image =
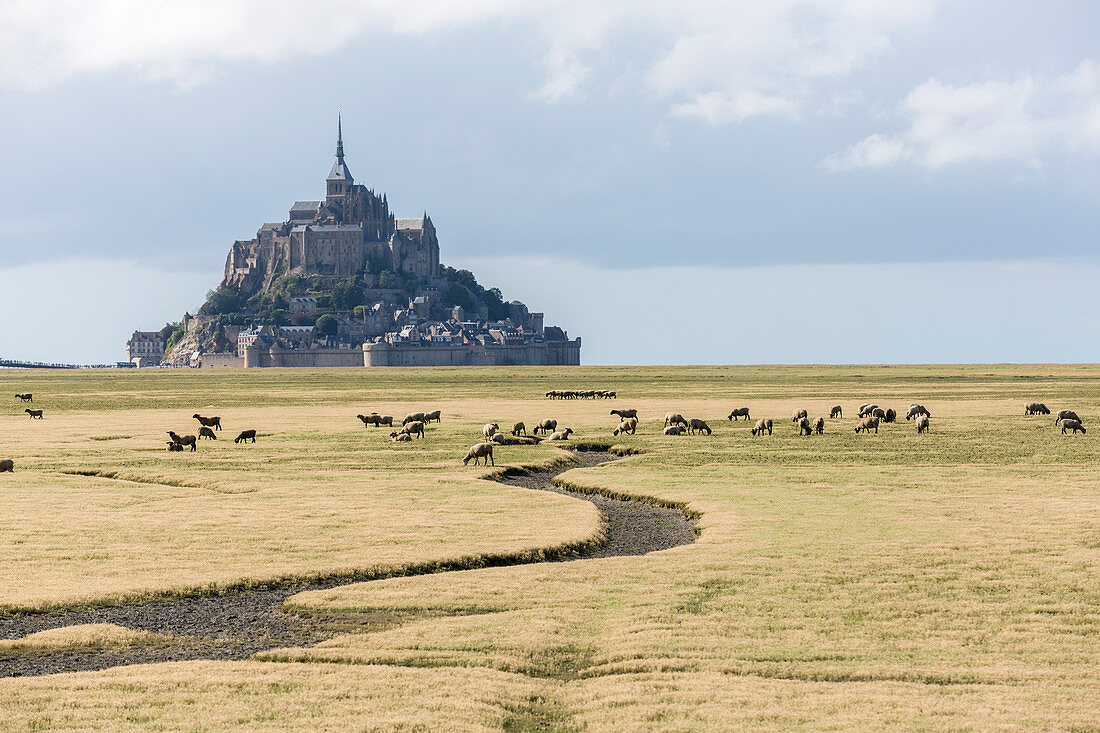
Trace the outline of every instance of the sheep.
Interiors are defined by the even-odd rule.
[[[687,422],[683,417],[683,416],[677,413],[670,412],[665,415],[665,426],[676,425],[678,424],[687,427]]]
[[[688,422],[688,430],[689,434],[694,434],[697,432],[704,432],[710,436],[712,432],[706,422],[700,419],[693,419]]]
[[[395,431],[390,433],[391,441],[396,442],[412,442],[412,437],[407,433],[402,432],[400,433]]]
[[[388,426],[393,427],[393,416],[387,415],[382,415],[379,419],[379,426]]]
[[[881,421],[885,421],[886,416],[886,412],[883,408],[876,407],[870,411],[869,416],[879,419]]]
[[[677,436],[681,435],[685,432],[682,427],[678,425],[669,425],[664,428],[663,434],[669,436]]]
[[[860,406],[857,417],[862,418],[870,416],[872,411],[878,407],[877,405],[871,403],[867,403]]]
[[[865,417],[860,420],[855,429],[855,433],[863,432],[868,433],[872,428],[877,435],[879,423],[879,419],[875,417]]]
[[[424,423],[420,421],[411,421],[402,427],[400,432],[414,436],[417,435],[421,438],[423,438],[425,434],[424,429]]]
[[[491,438],[493,434],[499,431],[499,425],[496,423],[492,423],[483,425],[483,434],[486,439]]]
[[[814,431],[818,434],[823,434],[825,422],[824,418],[820,417],[813,422]]]
[[[173,441],[167,441],[167,452],[182,452],[184,447],[180,444]]]
[[[1079,420],[1071,419],[1063,419],[1061,422],[1061,431],[1064,435],[1068,429],[1072,430],[1075,435],[1078,431],[1085,433],[1087,432],[1085,428]]]
[[[424,422],[425,418],[425,413],[421,412],[416,412],[412,413],[408,413],[403,420],[401,424],[405,425],[411,422]]]
[[[511,434],[518,437],[522,433],[525,437],[527,434],[525,424],[522,422],[516,422],[512,427]]]
[[[7,472],[14,472],[14,463],[12,459],[4,459],[0,461],[0,473]]]
[[[930,417],[930,414],[926,408],[922,405],[914,403],[909,406],[906,417],[907,421],[913,418],[923,416]]]
[[[929,431],[930,427],[930,420],[928,415],[920,415],[917,419],[916,424],[918,435]]]
[[[1071,410],[1062,410],[1057,413],[1056,420],[1056,424],[1065,419],[1076,420],[1074,421],[1083,422],[1075,412]]]
[[[621,420],[619,426],[613,430],[613,435],[616,436],[627,433],[632,435],[636,433],[638,423],[638,419],[635,417],[625,419]]]
[[[218,440],[217,439],[215,434],[211,428],[205,426],[201,426],[200,428],[198,437],[199,439],[206,438],[214,440]]]
[[[504,434],[500,432],[495,432],[491,437],[489,441],[498,444],[505,444],[506,438]]]
[[[1032,402],[1025,405],[1025,414],[1028,415],[1040,414],[1049,415],[1050,411],[1045,404]]]
[[[547,440],[554,441],[566,441],[569,439],[569,435],[573,433],[572,428],[565,428],[565,430],[552,433]]]
[[[842,406],[840,405],[834,405],[830,410],[830,419],[841,418],[843,417]]]
[[[799,409],[801,410],[796,410],[792,417],[792,423],[798,423],[802,419],[807,418],[808,414],[807,410],[803,409]]]
[[[744,417],[747,422],[750,418],[749,407],[740,407],[732,410],[727,419],[731,421],[736,421],[740,417]]]
[[[813,429],[810,422],[806,416],[800,418],[798,424],[799,430],[799,434],[809,436],[813,434]]]
[[[24,402],[33,402],[33,393],[19,393],[14,396]]]
[[[29,415],[33,419],[43,419],[43,409],[34,409],[26,408],[25,413]]]
[[[216,416],[207,418],[195,413],[193,418],[198,420],[201,426],[208,427],[212,427],[217,430],[221,430],[220,416]]]
[[[772,435],[773,422],[770,418],[760,418],[755,424],[751,431],[754,436],[763,434],[766,429],[769,435]]]
[[[181,447],[186,446],[190,446],[192,452],[197,449],[197,440],[195,435],[186,435],[182,436],[178,435],[172,431],[167,431],[167,433],[173,442],[179,444]]]
[[[533,430],[533,434],[538,435],[540,431],[547,433],[553,432],[557,427],[557,421],[554,419],[543,419],[537,424]]]
[[[888,408],[885,412],[883,420],[887,423],[892,423],[896,422],[897,413],[894,409]]]
[[[250,442],[255,443],[256,439],[257,431],[253,429],[248,429],[243,431],[235,438],[234,443]]]
[[[633,418],[637,419],[638,414],[636,409],[623,409],[621,410],[618,409],[610,411],[610,415],[618,415],[622,419]]]
[[[437,422],[441,422],[441,410],[436,410],[425,413],[424,420],[425,423],[429,423],[433,421]]]
[[[493,458],[493,444],[489,443],[478,443],[471,447],[462,461],[463,465],[468,465],[469,461],[473,459],[474,465],[478,465],[479,459],[484,459],[495,467],[495,461]]]
[[[373,412],[369,415],[358,414],[356,417],[362,421],[365,427],[372,425],[375,426],[379,426],[381,422],[381,416],[377,413]]]

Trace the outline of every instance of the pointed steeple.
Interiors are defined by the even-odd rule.
[[[344,154],[342,138],[342,114],[338,110],[338,135],[336,151],[336,160],[328,176],[327,181],[329,181],[329,193],[343,193],[343,190],[334,190],[331,182],[343,182],[349,186],[354,180],[347,166],[344,161]]]
[[[342,138],[342,112],[338,107],[338,135],[336,153],[337,159],[342,162],[344,156]]]

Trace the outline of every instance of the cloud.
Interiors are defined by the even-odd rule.
[[[833,170],[880,168],[908,162],[934,171],[951,165],[1015,161],[1036,167],[1048,153],[1100,153],[1100,68],[1095,61],[1085,60],[1070,74],[1037,79],[1029,73],[1012,81],[991,81],[955,86],[933,78],[915,88],[898,106],[897,114],[908,121],[908,129],[895,135],[874,134],[826,159],[822,165]]]
[[[682,0],[675,4],[659,0],[334,0],[318,7],[285,0],[40,0],[0,5],[0,87],[37,90],[88,76],[117,73],[183,89],[207,82],[228,64],[270,65],[329,54],[377,33],[417,36],[491,26],[525,36],[540,54],[542,78],[529,97],[550,104],[578,95],[593,78],[593,65],[623,43],[638,55],[626,63],[621,57],[605,64],[611,77],[600,81],[609,89],[640,74],[642,91],[668,102],[673,115],[719,125],[759,116],[792,116],[820,95],[819,81],[843,78],[892,50],[894,35],[916,33],[927,24],[942,0],[767,0]]]

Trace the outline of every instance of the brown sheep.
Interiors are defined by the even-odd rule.
[[[255,444],[257,432],[255,429],[248,429],[243,431],[235,438],[234,443],[250,442]]]
[[[494,433],[499,432],[499,425],[496,423],[492,423],[483,425],[483,436],[487,439],[491,438]]]
[[[807,417],[803,417],[798,420],[799,434],[809,436],[813,434],[813,429],[810,422]]]
[[[7,472],[13,472],[14,467],[14,463],[12,459],[4,459],[0,461],[0,473]]]
[[[425,413],[425,417],[424,422],[427,423],[434,421],[441,424],[441,410],[437,410]]]
[[[841,418],[843,417],[842,405],[836,405],[831,408],[830,413],[830,419]]]
[[[688,429],[689,434],[694,434],[697,432],[704,432],[707,436],[713,434],[706,422],[700,419],[694,419],[689,420]]]
[[[490,463],[495,466],[495,461],[493,457],[493,443],[479,443],[471,447],[462,461],[463,465],[467,465],[472,458],[474,465],[478,465],[479,459],[484,459],[486,463]]]
[[[888,423],[892,423],[896,422],[897,413],[894,409],[888,408],[885,412],[883,419],[884,422]]]
[[[638,423],[638,419],[635,417],[625,419],[621,420],[619,426],[613,430],[613,435],[616,436],[627,433],[632,435],[636,433]]]
[[[1065,419],[1076,420],[1074,421],[1083,422],[1075,412],[1071,410],[1062,410],[1057,413],[1056,418],[1056,424],[1061,421]]]
[[[198,438],[201,439],[206,438],[210,439],[217,440],[216,436],[214,432],[211,428],[205,426],[201,426],[199,432]]]
[[[737,421],[739,417],[744,417],[747,422],[750,418],[750,412],[748,407],[740,407],[731,411],[727,418],[730,421]]]
[[[566,441],[569,439],[569,435],[573,433],[572,428],[565,428],[565,430],[552,433],[547,440],[554,441]]]
[[[365,427],[372,425],[378,427],[381,423],[381,417],[377,412],[373,412],[369,415],[358,414],[356,417],[362,421]]]
[[[792,422],[797,423],[801,420],[808,417],[808,412],[804,409],[799,409],[801,410],[796,410],[792,417]]]
[[[885,421],[886,411],[882,408],[877,407],[870,410],[869,416],[879,419],[881,421]]]
[[[920,415],[917,419],[916,424],[918,435],[929,431],[930,427],[930,420],[928,415]]]
[[[824,418],[820,417],[813,422],[814,430],[816,434],[823,434],[825,422]]]
[[[182,436],[178,435],[172,431],[166,431],[172,441],[182,446],[190,446],[192,452],[197,449],[197,440],[195,435],[186,435]]]
[[[877,405],[871,403],[867,403],[860,406],[857,417],[862,418],[870,416],[872,411],[878,407]]]
[[[1061,422],[1061,431],[1064,435],[1069,428],[1075,434],[1079,431],[1083,434],[1087,432],[1085,428],[1079,420],[1071,419],[1063,419]]]
[[[167,441],[167,452],[182,452],[184,447],[180,444],[173,441]]]
[[[618,409],[610,411],[610,415],[618,415],[621,419],[634,418],[638,417],[637,409]]]
[[[862,432],[867,433],[873,429],[877,435],[879,423],[879,419],[875,417],[865,417],[860,420],[855,429],[856,433]]]
[[[405,425],[411,422],[424,422],[425,417],[425,413],[421,412],[416,412],[412,413],[408,413],[403,420],[401,424]]]
[[[914,418],[922,416],[930,417],[930,414],[926,408],[922,405],[914,403],[909,406],[906,417],[907,421]]]
[[[534,435],[538,435],[540,431],[547,433],[553,432],[557,427],[557,421],[553,419],[543,419],[537,424],[533,430]]]
[[[395,431],[390,433],[390,437],[392,442],[412,442],[412,437],[408,433],[402,432],[397,432]]]
[[[208,427],[212,427],[218,430],[222,430],[219,416],[209,417],[204,417],[196,413],[193,418],[198,420],[201,426]]]
[[[1025,404],[1025,414],[1028,415],[1040,414],[1049,415],[1050,411],[1044,403],[1033,403],[1035,402]]]
[[[424,437],[425,433],[424,428],[424,423],[420,421],[411,421],[403,426],[400,432],[414,436]]]
[[[671,425],[664,428],[663,433],[664,435],[673,436],[678,436],[683,435],[684,431],[682,427],[678,425]]]
[[[751,431],[754,436],[763,434],[765,430],[771,435],[773,427],[773,421],[769,418],[762,418],[757,421]]]
[[[24,402],[33,402],[33,393],[19,393],[14,396]]]
[[[517,437],[522,434],[522,435],[526,436],[527,434],[526,428],[524,422],[516,422],[513,426],[511,432],[512,435]]]
[[[26,408],[25,413],[29,415],[33,419],[43,419],[43,409],[34,409]]]
[[[665,426],[676,425],[683,425],[686,429],[687,425],[687,421],[683,417],[683,416],[677,413],[670,412],[665,415]]]

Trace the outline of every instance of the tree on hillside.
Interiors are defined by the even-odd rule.
[[[336,318],[330,314],[323,314],[315,321],[315,327],[317,335],[334,337],[338,331],[338,322]]]

